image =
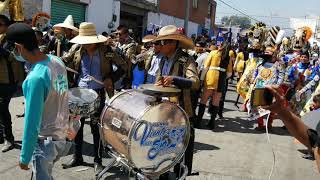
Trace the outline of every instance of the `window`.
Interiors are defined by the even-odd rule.
[[[198,0],[193,0],[193,8],[198,8]]]

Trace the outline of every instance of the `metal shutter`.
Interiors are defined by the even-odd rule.
[[[51,23],[53,25],[58,23],[62,23],[68,15],[72,15],[74,20],[75,25],[76,24],[80,24],[80,23],[85,21],[85,19],[86,5],[84,4],[72,2],[65,0],[52,0],[51,3],[51,18],[52,16]]]

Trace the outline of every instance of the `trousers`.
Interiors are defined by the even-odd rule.
[[[102,143],[100,138],[98,121],[103,110],[105,103],[105,93],[104,89],[99,89],[101,90],[94,90],[98,93],[100,100],[100,105],[97,111],[91,116],[90,117],[90,122],[91,132],[93,136],[94,150],[94,162],[99,164],[102,163],[102,149],[103,151]],[[74,141],[75,147],[75,153],[74,151],[75,158],[82,158],[82,154],[83,136],[83,130],[85,122],[85,118],[81,118],[80,120],[81,122],[81,126],[76,136]]]

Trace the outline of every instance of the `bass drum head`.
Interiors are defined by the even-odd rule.
[[[169,170],[171,168],[181,159],[188,145],[190,134],[190,126],[188,118],[185,112],[178,106],[172,103],[166,102],[151,107],[144,113],[140,119],[134,126],[129,134],[130,141],[129,150],[129,160],[135,167],[139,169],[145,174],[151,176],[158,176]]]

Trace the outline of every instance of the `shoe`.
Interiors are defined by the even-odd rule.
[[[4,145],[2,149],[3,154],[4,153],[9,151],[13,149],[14,149],[14,142],[12,142],[5,140]]]
[[[62,164],[63,169],[66,169],[79,166],[83,165],[83,158],[77,158],[73,157],[68,163]]]
[[[224,119],[224,117],[222,113],[218,113],[219,119]]]
[[[0,135],[0,144],[3,144],[4,143],[4,139],[3,135]]]
[[[97,177],[98,174],[99,176],[99,173],[103,171],[103,167],[101,163],[94,163],[94,171]]]

